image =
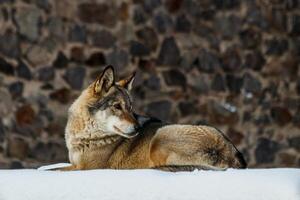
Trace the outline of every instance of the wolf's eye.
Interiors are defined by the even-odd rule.
[[[122,109],[121,105],[119,104],[115,104],[114,107],[115,109],[120,110]]]

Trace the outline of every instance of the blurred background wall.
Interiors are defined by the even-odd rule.
[[[67,109],[83,88],[89,84],[108,63],[114,65],[120,79],[137,70],[134,93],[135,109],[140,113],[151,115],[170,122],[178,123],[209,124],[217,127],[224,132],[245,155],[251,167],[300,167],[300,73],[299,69],[300,43],[300,2],[296,0],[202,0],[122,0],[116,1],[76,0],[0,0],[0,168],[11,168],[34,167],[44,164],[67,161],[67,153],[64,141],[64,128],[67,118]]]

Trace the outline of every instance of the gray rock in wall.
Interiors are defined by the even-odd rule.
[[[18,30],[22,36],[23,36],[32,41],[34,41],[38,39],[40,31],[40,23],[41,11],[38,9],[33,7],[29,7],[25,6],[27,7],[22,7],[18,8],[15,15],[15,19],[17,23]]]

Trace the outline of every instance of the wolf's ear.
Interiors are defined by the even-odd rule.
[[[117,84],[118,85],[125,88],[126,89],[130,91],[132,88],[133,80],[134,82],[136,72],[134,72],[131,76],[125,79],[118,81]]]
[[[110,65],[106,67],[102,73],[97,79],[95,82],[94,87],[94,92],[97,94],[99,94],[103,92],[107,92],[110,88],[110,87],[114,85],[115,81],[114,72],[114,68]]]

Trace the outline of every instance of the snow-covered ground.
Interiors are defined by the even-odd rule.
[[[226,171],[201,171],[172,173],[153,170],[101,170],[79,171],[66,172],[54,171],[45,171],[41,170],[28,169],[22,170],[0,170],[0,200],[88,200],[112,200],[116,199],[129,200],[158,200],[163,199],[194,200],[300,200],[300,169],[258,169],[236,170],[230,169]]]

